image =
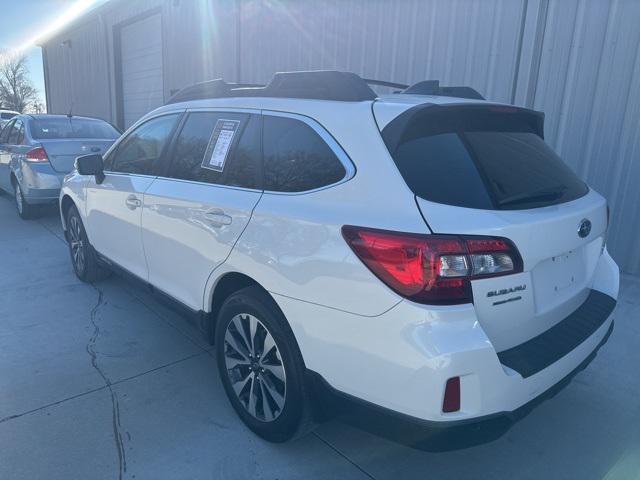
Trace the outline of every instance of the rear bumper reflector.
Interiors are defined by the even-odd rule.
[[[456,412],[460,410],[461,401],[460,382],[460,377],[452,377],[454,378],[449,378],[446,384],[442,411],[445,413]]]
[[[616,305],[616,300],[601,292],[592,289],[585,302],[569,316],[545,332],[513,348],[498,353],[498,357],[501,363],[521,374],[523,378],[530,377],[554,363],[577,347],[594,333],[607,319]]]

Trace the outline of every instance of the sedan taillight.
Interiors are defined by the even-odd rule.
[[[521,272],[523,268],[522,260],[515,246],[508,239],[488,236],[428,235],[405,233],[351,226],[343,226],[342,231],[344,238],[356,254],[370,270],[388,286],[399,294],[418,303],[429,304],[457,304],[473,302],[470,280],[510,274]]]
[[[46,151],[41,147],[37,147],[28,151],[25,155],[26,161],[31,162],[48,162],[49,160]]]

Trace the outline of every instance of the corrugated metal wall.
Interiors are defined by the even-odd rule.
[[[97,116],[118,124],[118,99],[116,93],[117,51],[115,37],[120,26],[156,10],[163,14],[163,53],[165,98],[169,98],[173,91],[202,80],[222,77],[235,81],[237,73],[237,13],[236,2],[232,0],[112,0],[100,9],[77,22],[72,27],[46,42],[43,46],[45,62],[45,77],[47,92],[48,111],[54,113],[67,112],[73,101],[75,113]]]
[[[625,271],[640,274],[640,8],[640,2],[633,0],[553,0],[549,2],[533,107],[546,113],[546,136],[548,141],[570,166],[595,189],[607,197],[612,213],[608,248]]]
[[[163,51],[165,99],[178,89],[198,81],[220,77],[233,81],[266,82],[275,71],[310,69],[347,69],[367,77],[409,83],[434,77],[446,84],[471,85],[491,100],[513,102],[546,112],[546,138],[580,176],[608,198],[613,212],[609,243],[611,252],[626,272],[640,273],[640,251],[636,237],[640,232],[640,162],[638,155],[640,148],[640,1],[633,0],[247,0],[114,0],[44,45],[49,109],[54,112],[66,112],[73,101],[74,111],[117,120],[115,32],[119,24],[155,8],[163,13]],[[71,39],[71,47],[62,43]]]
[[[44,57],[46,61],[45,68],[45,76],[47,95],[47,100],[50,112],[65,113],[71,112],[110,119],[110,99],[108,87],[109,77],[109,72],[107,68],[107,45],[103,36],[104,29],[99,19],[94,18],[75,29],[63,38],[49,42],[45,48]]]
[[[354,71],[366,78],[388,79],[409,83],[436,77],[447,84],[463,84],[472,85],[490,98],[501,101],[510,101],[516,64],[523,3],[519,0],[405,0],[401,1],[375,0],[344,1],[332,0],[269,2],[254,0],[243,4],[242,17],[241,64],[243,80],[265,82],[273,72],[280,70],[335,69]]]

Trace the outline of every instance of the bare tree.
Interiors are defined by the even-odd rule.
[[[29,72],[25,56],[12,54],[6,51],[0,51],[0,105],[6,108],[18,111],[22,113],[35,107],[39,104],[38,92],[33,85],[29,77]]]

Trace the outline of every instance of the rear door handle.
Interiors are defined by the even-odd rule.
[[[208,211],[203,214],[207,220],[209,224],[215,227],[220,227],[224,226],[231,225],[232,221],[232,217],[228,215],[221,211]]]
[[[126,205],[130,210],[134,210],[142,205],[142,202],[134,195],[129,195],[125,201]]]

